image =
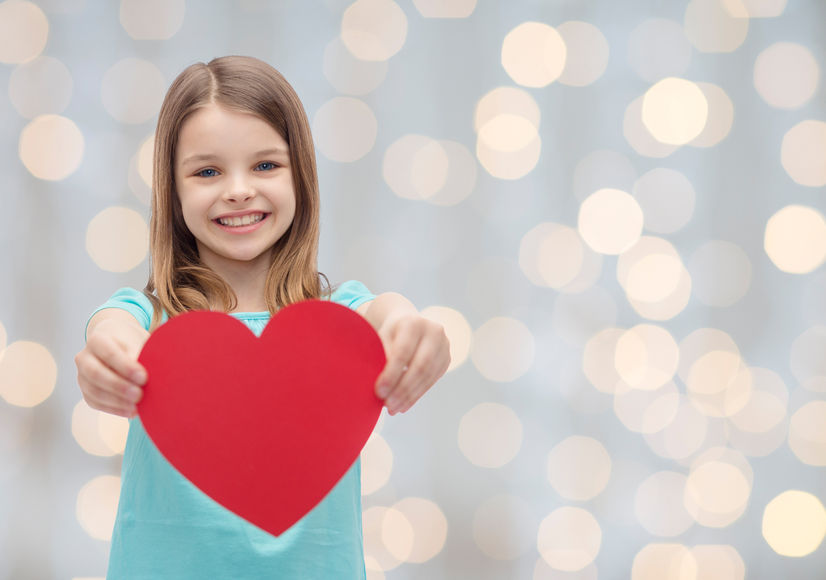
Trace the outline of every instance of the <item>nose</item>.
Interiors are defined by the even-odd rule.
[[[229,187],[224,195],[224,199],[229,202],[242,203],[250,200],[255,197],[255,191],[248,181],[240,177],[234,179],[229,183]]]

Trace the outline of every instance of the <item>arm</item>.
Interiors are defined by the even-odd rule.
[[[402,295],[394,293],[384,293],[356,309],[376,330],[383,343],[388,362],[376,381],[376,394],[384,400],[390,414],[407,411],[446,371],[450,361],[449,344],[442,326],[421,316],[413,304]]]
[[[74,357],[78,371],[78,382],[84,398],[91,408],[130,418],[136,414],[135,406],[142,396],[141,386],[146,383],[146,370],[136,361],[149,334],[131,314],[119,308],[106,308],[94,314],[87,327],[87,342],[85,347]]]

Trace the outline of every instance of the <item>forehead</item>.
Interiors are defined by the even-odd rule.
[[[177,158],[181,160],[181,154],[217,154],[253,150],[257,151],[266,148],[275,148],[287,151],[287,144],[284,139],[271,125],[261,118],[251,113],[232,110],[211,102],[193,112],[184,122],[179,131],[176,148]]]

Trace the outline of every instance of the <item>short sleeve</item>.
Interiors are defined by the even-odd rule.
[[[348,307],[354,310],[364,303],[374,299],[376,297],[367,288],[363,283],[355,280],[350,280],[339,285],[331,295],[331,300]]]
[[[107,301],[93,312],[89,320],[99,311],[109,308],[119,308],[128,312],[133,315],[145,330],[149,330],[154,309],[149,299],[140,291],[130,288],[121,288],[114,293]]]

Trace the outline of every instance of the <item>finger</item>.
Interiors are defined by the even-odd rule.
[[[79,381],[84,394],[90,394],[103,404],[128,405],[134,405],[142,398],[143,392],[141,388],[121,377],[95,357],[90,356],[78,361]]]
[[[129,355],[125,347],[115,341],[103,339],[96,339],[97,335],[93,335],[87,344],[87,346],[92,354],[102,361],[117,374],[137,385],[142,385],[146,382],[147,374],[145,369],[134,357]]]
[[[432,345],[416,353],[416,358],[411,364],[410,369],[405,373],[397,387],[387,401],[388,408],[396,411],[405,412],[422,396],[427,392],[446,371],[449,364],[449,355],[446,348],[442,348],[440,344],[428,343]]]
[[[393,345],[384,369],[377,379],[377,395],[383,399],[387,398],[397,387],[402,375],[410,371],[408,366],[415,353],[421,338],[420,336],[414,337],[409,336],[398,339]]]

